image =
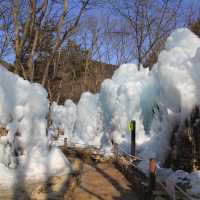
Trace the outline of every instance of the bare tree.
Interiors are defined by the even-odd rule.
[[[14,65],[15,71],[22,74],[25,79],[34,80],[35,69],[35,65],[36,61],[45,57],[47,58],[44,64],[43,75],[41,82],[44,86],[48,78],[49,70],[50,66],[55,62],[55,57],[66,42],[77,30],[82,17],[85,12],[89,6],[90,0],[81,0],[75,1],[61,0],[26,0],[28,1],[20,0],[9,0],[7,1],[1,1],[0,4],[4,7],[8,7],[7,11],[2,11],[3,14],[9,11],[11,18],[11,24],[12,34],[7,35],[7,30],[4,30],[2,34],[5,39],[4,40],[6,43],[8,37],[12,38],[13,42],[12,47],[14,49],[15,57],[16,57]],[[2,46],[5,43],[1,42]],[[2,14],[2,21],[4,18]],[[5,61],[0,62],[4,64]]]
[[[113,37],[119,37],[119,35],[123,38],[121,39],[127,38],[129,42],[129,46],[132,45],[133,59],[135,58],[138,63],[138,69],[140,69],[140,65],[144,62],[149,53],[154,50],[154,46],[161,40],[167,36],[177,25],[177,19],[182,2],[182,0],[163,0],[159,1],[147,0],[128,0],[120,1],[110,1],[111,9],[115,11],[118,15],[124,19],[120,22],[125,24],[123,26],[119,26],[113,30],[108,33]]]
[[[3,58],[7,56],[9,54],[7,54],[10,49],[11,39],[9,36],[10,34],[11,23],[11,19],[9,15],[9,12],[7,12],[7,6],[5,5],[0,7],[0,64],[4,65],[6,68],[10,68],[11,65],[4,61]],[[0,5],[1,3],[3,1],[0,1]]]
[[[187,4],[184,9],[185,16],[184,20],[185,24],[185,26],[189,26],[189,27],[194,23],[195,23],[200,16],[199,14],[200,6],[200,2],[197,0],[191,0],[193,1],[188,1]]]

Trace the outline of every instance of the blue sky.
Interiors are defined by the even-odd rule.
[[[90,17],[88,18],[98,17],[98,15],[101,19],[103,15],[104,16],[108,15],[114,17],[112,18],[116,18],[116,17],[108,8],[107,10],[104,6],[104,9],[94,9],[94,10],[89,12],[88,16]],[[195,15],[198,15],[199,13],[199,9],[197,9],[200,3],[200,1],[198,0],[183,0],[184,2],[184,7],[182,9],[183,11],[186,10],[193,5],[193,8],[197,8],[194,10],[196,11]],[[12,53],[5,57],[5,59],[9,62],[13,63],[15,59],[15,55]],[[78,10],[80,8],[76,7],[77,5],[77,0],[70,0],[74,3],[72,5],[74,8],[72,13],[75,14]],[[114,64],[116,63],[116,55],[113,54],[111,59],[111,63]],[[105,52],[106,49],[105,44],[104,44],[101,49],[101,53]],[[107,62],[106,57],[106,55],[104,55],[105,57],[103,58],[105,62]],[[182,26],[182,21],[179,21],[180,26]],[[182,20],[184,19],[184,15],[182,19],[181,17],[180,20]],[[135,62],[135,60],[132,60],[132,62]],[[90,39],[90,36],[87,37]],[[79,39],[76,40],[79,41]],[[159,1],[161,0],[157,0]],[[185,17],[187,17],[186,15]]]

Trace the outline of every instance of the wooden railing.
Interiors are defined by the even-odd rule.
[[[150,200],[152,199],[153,191],[156,190],[156,185],[159,185],[165,192],[170,199],[174,200],[178,199],[176,197],[178,194],[180,197],[180,194],[182,198],[186,200],[192,200],[192,197],[191,197],[180,187],[175,183],[169,180],[167,180],[169,185],[170,185],[170,188],[164,183],[160,181],[159,177],[157,177],[157,161],[153,158],[149,160],[149,183],[148,187],[147,196],[145,200]],[[138,169],[136,164],[134,163],[137,161],[142,161],[143,159],[137,156],[126,153],[128,152],[119,146],[119,145],[115,143],[114,145],[114,149],[115,159],[117,163],[121,158],[122,158],[125,156],[129,165],[133,167]]]

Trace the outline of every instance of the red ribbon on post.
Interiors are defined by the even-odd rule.
[[[149,176],[149,186],[147,196],[147,198],[145,199],[150,200],[152,199],[153,190],[155,190],[156,182],[156,177],[157,167],[157,163],[156,159],[151,158],[149,161],[149,173],[150,171]]]

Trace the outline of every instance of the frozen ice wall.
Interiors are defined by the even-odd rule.
[[[53,130],[59,130],[60,132],[64,132],[64,133],[67,137],[69,141],[73,138],[75,124],[77,117],[77,109],[75,103],[72,102],[74,101],[68,100],[66,102],[65,100],[64,106],[58,105],[54,102],[53,103],[51,107],[51,112],[52,126]]]
[[[170,133],[177,122],[182,122],[189,113],[195,104],[199,103],[200,92],[199,89],[200,82],[198,78],[200,74],[199,63],[200,65],[200,40],[188,29],[183,28],[175,30],[168,38],[164,49],[159,56],[158,61],[151,72],[142,68],[138,72],[136,64],[125,64],[120,66],[115,72],[112,79],[108,79],[103,82],[100,91],[99,95],[94,95],[90,93],[84,93],[81,98],[77,106],[71,102],[68,107],[71,111],[65,111],[66,116],[57,121],[63,122],[58,126],[64,127],[66,136],[74,138],[81,143],[88,144],[99,145],[105,138],[112,139],[120,144],[124,148],[129,152],[130,146],[130,135],[127,128],[129,120],[136,120],[136,140],[138,152],[141,156],[147,159],[155,155],[162,163],[170,149],[169,143]],[[53,117],[58,119],[62,112],[66,109],[66,105],[59,107],[57,114]],[[54,120],[57,125],[59,123]],[[57,113],[55,108],[54,113]]]
[[[148,158],[155,157],[159,160],[161,164],[164,163],[166,157],[171,149],[169,142],[170,141],[171,133],[176,124],[180,124],[179,131],[180,133],[184,121],[191,111],[195,104],[200,104],[199,91],[200,82],[198,78],[199,70],[199,62],[198,62],[200,42],[199,38],[187,29],[179,29],[174,31],[166,41],[165,48],[160,54],[157,62],[150,73],[152,80],[147,84],[146,89],[142,91],[144,95],[141,99],[142,102],[153,98],[159,108],[159,110],[155,113],[155,106],[150,106],[154,111],[153,121],[151,126],[149,142],[143,146],[144,150],[139,155],[146,159],[138,165],[142,170],[146,171],[148,166]],[[141,109],[147,110],[144,104]]]
[[[68,161],[57,148],[53,148],[50,152],[48,149],[48,143],[46,135],[46,128],[47,124],[46,117],[49,110],[49,103],[46,90],[39,84],[29,82],[24,80],[17,75],[15,75],[1,67],[0,68],[0,127],[8,132],[0,136],[0,174],[1,178],[0,183],[11,185],[20,177],[26,180],[38,180],[45,179],[49,176],[60,173],[65,173],[68,165]],[[54,163],[51,161],[54,160]]]
[[[66,104],[69,100],[66,101],[64,106],[58,105],[54,103],[51,108],[51,114],[53,121],[53,127],[57,129],[61,129],[65,131],[65,136],[73,143],[77,143],[85,145],[103,146],[105,148],[111,144],[111,139],[120,144],[122,144],[129,152],[130,134],[128,131],[128,122],[133,119],[138,120],[137,131],[141,133],[137,135],[137,142],[139,145],[150,138],[145,134],[142,115],[148,115],[149,112],[152,112],[150,107],[148,111],[143,113],[141,109],[141,104],[140,97],[145,84],[151,80],[148,74],[148,70],[142,69],[139,73],[135,64],[128,64],[126,65],[122,65],[114,74],[112,79],[105,80],[103,83],[99,94],[95,95],[89,92],[83,93],[76,107],[72,101],[69,105],[67,110],[66,108]]]
[[[87,92],[83,94],[77,106],[70,104],[73,108],[73,123],[68,123],[69,116],[62,120],[62,126],[67,126],[66,130],[71,129],[71,125],[73,124],[72,138],[82,144],[98,146],[101,145],[102,149],[111,150],[111,139],[118,143],[123,148],[127,151],[130,151],[130,134],[128,131],[128,122],[131,120],[136,120],[136,136],[137,154],[144,160],[139,163],[138,167],[146,173],[148,166],[149,158],[155,157],[162,165],[171,149],[170,144],[171,133],[176,125],[180,123],[179,134],[184,121],[195,105],[200,103],[200,39],[189,30],[185,28],[181,28],[174,31],[166,41],[165,48],[158,57],[158,61],[150,72],[142,68],[138,72],[136,64],[125,64],[120,66],[115,72],[112,78],[104,81],[101,86],[100,93],[96,95]],[[59,111],[54,117],[57,118],[62,111]],[[67,138],[69,132],[65,131]],[[60,106],[61,110],[65,107]]]
[[[139,133],[136,137],[137,137],[137,144],[141,144],[141,142],[148,140],[148,136],[145,135],[145,133],[142,116],[141,103],[141,97],[143,89],[149,80],[148,72],[142,68],[139,73],[135,64],[124,64],[115,72],[111,80],[103,82],[101,89],[100,94],[101,105],[106,117],[106,126],[110,133],[111,138],[116,142],[123,145],[129,151],[130,138],[130,134],[128,131],[128,122],[133,119],[137,121],[137,125],[136,128]],[[107,117],[107,113],[110,108],[109,115]],[[112,90],[110,87],[113,87],[113,92]]]
[[[58,105],[54,102],[51,107],[52,126],[54,130],[59,129],[57,130],[64,131],[64,137],[67,137],[69,143],[87,145],[91,145],[100,146],[101,142],[100,140],[102,136],[103,132],[103,127],[102,112],[99,103],[99,96],[89,93],[91,92],[87,92],[82,94],[81,98],[77,106],[70,100],[65,101],[64,106]]]
[[[159,56],[158,62],[155,68],[155,72],[157,69],[157,77],[160,84],[161,97],[161,101],[165,104],[166,107],[177,113],[181,111],[182,118],[189,113],[194,105],[199,103],[198,93],[197,89],[200,82],[195,78],[199,72],[200,68],[195,65],[198,63],[195,58],[199,56],[198,53],[198,49],[200,46],[200,39],[187,29],[179,29],[174,32],[171,35],[167,40],[165,47],[165,51],[164,49]]]

